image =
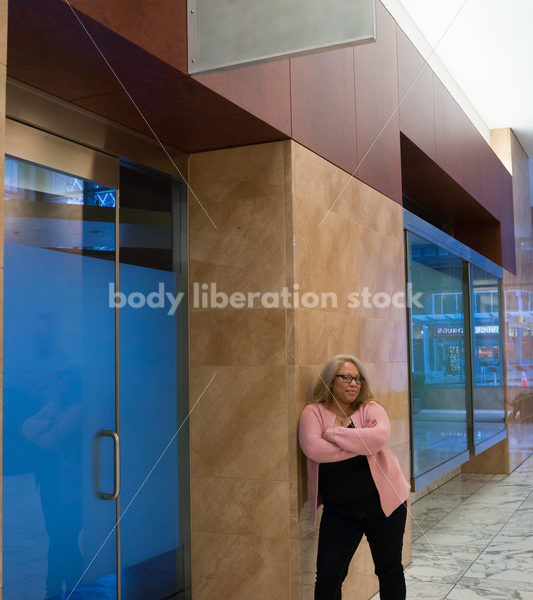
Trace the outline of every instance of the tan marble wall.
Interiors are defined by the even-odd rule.
[[[189,224],[190,256],[190,395],[192,560],[192,583],[194,600],[262,598],[304,600],[312,598],[317,531],[307,518],[305,469],[297,439],[297,421],[319,370],[331,355],[342,351],[357,354],[366,362],[376,397],[388,410],[393,426],[392,446],[408,476],[408,432],[406,328],[404,310],[393,308],[347,308],[347,293],[363,289],[393,293],[404,289],[402,216],[400,206],[294,142],[288,141],[191,155],[189,163],[189,182],[197,200],[191,194]],[[284,287],[300,292],[333,292],[337,295],[338,307],[294,308],[294,297],[290,297],[289,308],[214,308],[194,306],[194,284],[215,282],[219,292],[278,292]],[[363,543],[353,564],[345,587],[354,600],[367,600],[378,588],[367,543]],[[405,562],[410,561],[410,547],[406,544]],[[327,209],[339,195],[332,210]],[[216,378],[203,390],[214,374]]]
[[[3,355],[3,290],[4,268],[4,256],[3,252],[4,242],[4,160],[5,138],[5,114],[6,92],[7,54],[7,24],[8,0],[0,0],[0,459],[1,457],[1,449],[3,445],[2,438],[2,433],[3,429],[2,418],[3,411],[2,404]],[[2,570],[2,512],[0,509],[0,599],[2,595],[2,579],[3,575]],[[1,459],[0,461],[0,498],[2,495],[2,480],[3,482]]]
[[[337,308],[299,308],[294,311],[294,368],[296,393],[289,395],[291,426],[291,498],[299,494],[299,503],[291,504],[292,598],[311,600],[315,571],[317,532],[308,522],[305,483],[305,465],[297,448],[296,430],[297,420],[324,363],[334,354],[345,353],[358,355],[366,365],[371,386],[376,398],[387,410],[392,424],[391,447],[400,460],[405,474],[409,477],[408,375],[405,310],[391,306],[385,308],[348,306],[349,293],[362,292],[365,287],[372,293],[384,292],[390,295],[405,289],[403,223],[401,206],[297,144],[292,143],[292,165],[294,281],[298,283],[301,292],[334,292],[338,300]],[[355,600],[365,600],[378,590],[368,547],[365,540],[357,551],[344,586],[344,593]],[[410,561],[410,536],[406,535],[404,564]]]
[[[190,308],[190,400],[193,410],[190,420],[192,552],[192,587],[194,600],[248,600],[252,598],[289,598],[289,503],[287,381],[287,309],[261,308],[255,308]],[[190,194],[189,230],[191,305],[194,301],[193,284],[216,282],[217,290],[227,292],[274,292],[280,290],[286,283],[285,206],[291,200],[288,183],[289,142],[281,142],[191,155],[189,163],[189,183],[196,197]],[[214,379],[204,393],[204,388],[214,374]]]

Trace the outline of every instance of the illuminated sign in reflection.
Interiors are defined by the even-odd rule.
[[[462,336],[464,333],[464,327],[457,327],[436,326],[434,329],[434,336]],[[474,335],[498,335],[500,331],[499,325],[478,325],[474,327]]]

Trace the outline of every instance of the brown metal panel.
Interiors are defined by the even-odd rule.
[[[355,170],[356,162],[354,71],[353,52],[352,48],[345,48],[322,53],[299,57],[291,59],[291,82],[292,138],[351,174]]]
[[[6,113],[9,118],[45,131],[51,131],[58,136],[94,148],[98,148],[109,155],[121,156],[160,171],[176,174],[176,165],[181,172],[187,172],[187,154],[168,148],[171,158],[163,152],[158,144],[139,135],[127,128],[116,125],[110,121],[101,119],[89,111],[85,111],[70,103],[21,84],[9,79],[6,88]]]
[[[480,152],[480,174],[481,178],[480,185],[480,195],[487,207],[496,215],[501,216],[502,212],[502,208],[501,203],[506,196],[505,187],[505,180],[508,179],[510,184],[511,177],[509,173],[490,147],[486,143]]]
[[[8,75],[67,100],[111,92],[121,87],[111,70],[110,65],[126,88],[142,85],[146,85],[176,77],[177,71],[94,21],[82,15],[83,23],[108,62],[108,66],[70,8],[60,0],[17,0],[9,3],[8,44]]]
[[[494,214],[494,206],[489,197],[481,195],[481,180],[484,169],[483,151],[487,144],[470,120],[439,79],[434,74],[435,114],[436,148],[436,161],[465,189],[482,203],[484,207]]]
[[[440,80],[434,74],[435,120],[436,142],[436,153],[435,160],[457,183],[462,184],[464,180],[464,157],[460,147],[463,140],[462,128],[464,113]]]
[[[463,243],[491,260],[497,264],[503,266],[502,246],[501,223],[483,223],[468,221],[459,221],[454,223],[454,237]]]
[[[505,213],[502,219],[502,263],[503,267],[512,273],[517,274],[516,252],[515,243],[516,243],[514,223],[514,213],[512,191],[511,194],[501,201],[505,203],[504,209]]]
[[[398,52],[400,119],[400,130],[427,154],[431,157],[435,157],[435,113],[433,89],[433,74],[426,62],[400,28],[398,26]]]
[[[377,16],[377,42],[354,48],[356,84],[356,125],[358,162],[359,168],[356,175],[365,182],[401,203],[401,176],[399,163],[398,78],[396,31],[396,23],[380,2],[376,4]]]
[[[361,163],[356,174],[358,178],[385,195],[401,204],[402,200],[402,182],[401,163],[399,117],[396,111],[376,140],[372,149]]]
[[[462,134],[461,147],[457,149],[463,161],[464,168],[462,185],[468,192],[494,214],[498,215],[491,203],[483,196],[482,191],[483,161],[483,152],[485,148],[489,148],[487,143],[467,116],[463,112],[462,127]]]
[[[105,62],[69,7],[61,0],[17,0],[10,3],[9,36],[9,64],[8,73],[11,77],[85,108],[116,122],[151,136],[146,120],[160,139],[184,151],[194,151],[283,139],[287,136],[134,44],[86,16],[82,15],[83,21],[109,63]],[[112,73],[110,67],[115,71],[137,106],[137,110]]]
[[[172,66],[187,74],[187,0],[179,0],[127,0],[68,0],[71,5],[86,15]]]
[[[485,145],[486,154],[481,164],[482,192],[476,199],[438,164],[418,148],[412,141],[402,134],[401,143],[403,191],[422,208],[451,227],[454,237],[512,272],[515,271],[513,206],[511,177],[489,147]],[[478,168],[468,160],[465,154],[461,154],[470,169]]]
[[[401,140],[401,152],[403,191],[414,201],[430,212],[451,224],[460,222],[497,223],[497,218],[486,209],[452,178],[444,169],[428,156],[402,133]]]
[[[500,160],[489,146],[482,147],[482,160],[480,172],[481,180],[480,184],[481,190],[481,198],[489,210],[495,214],[502,224],[502,256],[503,266],[511,272],[516,272],[515,251],[514,215],[513,200],[512,177]]]
[[[130,93],[137,106],[142,110],[143,119],[128,97],[121,91],[79,100],[77,105],[146,134],[151,135],[146,124],[146,120],[160,140],[188,152],[195,152],[223,147],[228,147],[284,139],[288,137],[241,109],[222,98],[188,77],[132,90]]]
[[[287,135],[291,134],[290,76],[290,65],[289,60],[280,60],[252,66],[233,69],[209,74],[192,76],[194,79],[266,122]]]

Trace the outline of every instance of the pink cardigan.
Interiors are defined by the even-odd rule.
[[[368,460],[371,473],[379,493],[381,506],[387,517],[409,496],[410,486],[403,474],[397,459],[387,445],[390,434],[390,423],[384,408],[372,400],[358,409],[350,418],[356,428],[334,427],[335,414],[322,403],[310,404],[306,406],[301,416],[299,426],[299,443],[307,459],[307,468],[310,492],[311,508],[311,520],[315,524],[317,509],[322,502],[318,492],[318,483],[319,463],[340,461],[359,455],[366,455]]]

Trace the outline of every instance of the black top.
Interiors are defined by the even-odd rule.
[[[372,477],[367,457],[363,455],[359,455],[352,458],[336,462],[324,463],[319,464],[319,490],[324,503],[336,503],[357,502],[372,495],[379,494]],[[348,428],[355,428],[352,422]]]

